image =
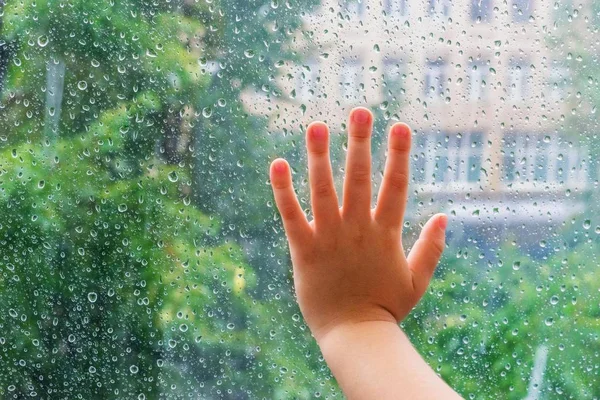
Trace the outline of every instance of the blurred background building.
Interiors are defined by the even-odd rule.
[[[463,232],[475,231],[493,238],[508,230],[526,233],[533,227],[539,229],[563,223],[582,209],[581,196],[594,187],[598,172],[598,165],[590,163],[587,143],[581,141],[581,132],[574,134],[570,121],[575,109],[583,107],[574,88],[570,61],[574,56],[566,51],[565,41],[575,40],[571,30],[581,25],[571,23],[584,5],[574,5],[568,11],[546,0],[346,0],[324,0],[317,12],[306,15],[303,35],[296,40],[300,65],[284,65],[289,72],[279,84],[282,92],[276,99],[268,96],[267,103],[253,99],[254,110],[270,115],[274,131],[299,133],[311,120],[320,119],[329,123],[334,133],[342,133],[349,109],[358,105],[371,107],[387,125],[376,125],[382,131],[397,120],[408,122],[414,130],[412,169],[412,215],[418,218],[440,208],[452,214],[456,222],[464,225]],[[380,161],[384,159],[385,146],[374,146]],[[376,139],[385,141],[385,136],[376,131]],[[568,22],[569,29],[561,29]]]

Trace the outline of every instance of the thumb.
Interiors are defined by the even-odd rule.
[[[407,259],[409,268],[412,272],[413,284],[415,291],[419,298],[424,294],[434,273],[435,269],[445,247],[445,231],[448,221],[448,217],[444,214],[437,214],[430,218],[423,228],[419,238],[415,243],[409,254]]]

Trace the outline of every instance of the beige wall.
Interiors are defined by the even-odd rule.
[[[531,0],[533,20],[514,22],[512,2],[493,1],[490,22],[476,23],[470,19],[471,0],[454,0],[448,16],[428,14],[428,1],[408,0],[408,17],[385,15],[384,0],[363,0],[365,7],[361,16],[349,13],[337,1],[324,0],[318,10],[305,18],[304,34],[296,39],[296,49],[300,54],[311,55],[317,61],[316,74],[304,70],[305,75],[317,75],[319,80],[314,89],[315,93],[303,98],[297,82],[303,79],[298,68],[289,64],[284,67],[284,77],[278,84],[283,95],[277,98],[262,95],[253,97],[250,102],[255,112],[271,115],[272,131],[298,130],[314,119],[326,120],[336,130],[340,130],[351,108],[358,105],[376,106],[385,100],[382,76],[385,72],[385,59],[402,59],[405,93],[398,96],[402,103],[400,109],[387,109],[412,126],[418,136],[438,131],[451,135],[480,131],[484,134],[482,164],[488,175],[481,173],[481,181],[463,185],[445,184],[423,185],[421,191],[474,191],[500,192],[517,188],[533,191],[563,190],[565,185],[579,190],[585,180],[580,170],[564,180],[543,185],[526,182],[507,183],[501,179],[502,165],[505,153],[515,152],[516,159],[529,156],[527,163],[535,164],[535,149],[526,154],[518,147],[548,135],[551,141],[546,146],[550,160],[547,167],[552,173],[559,167],[556,160],[564,151],[570,151],[574,161],[583,150],[562,148],[557,139],[563,133],[565,117],[577,103],[572,88],[566,87],[561,98],[552,93],[551,75],[555,69],[551,63],[566,59],[568,43],[555,50],[549,42],[563,30],[562,22],[555,27],[556,15],[565,9],[555,10],[553,0]],[[353,57],[360,59],[361,70],[357,78],[364,85],[358,98],[350,101],[341,97],[340,82],[344,61]],[[428,59],[434,61],[439,57],[445,61],[445,93],[431,97],[424,90]],[[531,69],[527,75],[526,98],[516,100],[511,94],[510,80],[511,64],[516,61]],[[469,90],[472,61],[481,62],[487,74],[485,98],[473,99]],[[591,13],[582,5],[578,17],[566,26],[571,28]],[[516,147],[509,145],[517,135],[522,137]],[[286,98],[295,88],[297,96],[293,99]]]

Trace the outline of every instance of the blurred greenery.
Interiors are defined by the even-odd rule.
[[[342,397],[298,311],[291,288],[290,264],[278,217],[271,203],[266,174],[268,160],[279,152],[298,157],[295,141],[268,135],[267,121],[244,110],[243,92],[254,89],[273,97],[280,95],[274,81],[282,61],[302,61],[290,45],[296,33],[302,34],[301,15],[316,5],[316,0],[279,1],[235,0],[146,2],[23,0],[0,2],[0,362],[0,398],[139,398],[180,397],[233,399]],[[600,245],[589,226],[559,233],[569,244],[557,240],[549,256],[531,255],[509,241],[490,255],[478,243],[466,248],[450,247],[426,296],[402,326],[431,365],[466,398],[524,398],[528,393],[536,353],[543,345],[549,352],[540,399],[599,398],[600,310],[599,297],[600,273],[594,264]],[[378,122],[394,117],[401,101],[393,97],[378,111]]]

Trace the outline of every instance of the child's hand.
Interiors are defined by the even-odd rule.
[[[424,294],[444,248],[445,230],[448,218],[442,214],[434,215],[424,227],[410,254],[406,258],[401,242],[403,219],[407,197],[409,177],[410,127],[399,122],[390,129],[387,162],[376,208],[371,209],[371,152],[370,141],[373,117],[369,110],[361,107],[351,111],[349,122],[349,139],[342,208],[338,204],[329,157],[327,126],[321,122],[313,122],[307,130],[308,165],[314,220],[309,223],[294,193],[289,165],[281,158],[272,163],[270,172],[276,203],[281,214],[290,246],[294,270],[294,281],[299,304],[305,319],[317,341],[338,326],[371,321],[386,321],[396,323],[403,320]]]

